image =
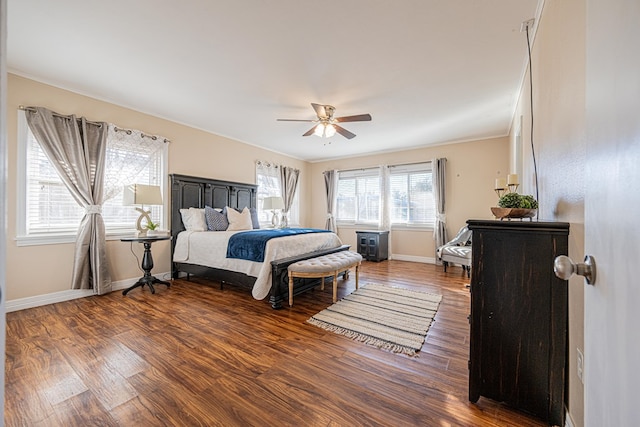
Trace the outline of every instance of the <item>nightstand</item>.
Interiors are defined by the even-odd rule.
[[[356,231],[357,237],[357,251],[366,260],[379,262],[388,259],[388,231]]]
[[[119,239],[123,242],[136,242],[144,244],[144,252],[141,264],[141,267],[144,272],[144,276],[142,277],[132,286],[123,291],[123,295],[125,295],[134,288],[139,287],[148,286],[152,294],[156,292],[152,284],[163,284],[169,287],[171,282],[161,280],[151,275],[151,271],[154,265],[151,250],[151,246],[153,242],[167,240],[171,239],[171,236],[149,236],[147,237],[129,237]]]

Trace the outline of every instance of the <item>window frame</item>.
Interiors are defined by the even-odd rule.
[[[434,204],[433,205],[433,215],[431,221],[417,222],[419,221],[394,221],[391,212],[389,215],[389,219],[390,227],[396,229],[413,229],[433,230],[435,227],[435,223],[437,215],[435,204],[435,199],[433,195],[433,165],[431,161],[417,163],[393,165],[389,165],[389,181],[387,193],[390,212],[394,209],[391,190],[391,180],[393,175],[410,175],[422,173],[427,173],[431,175],[432,189],[431,193]]]
[[[29,137],[30,132],[24,111],[18,111],[18,118],[17,164],[16,171],[17,176],[16,213],[16,235],[15,239],[17,246],[27,246],[72,243],[76,242],[77,230],[55,231],[32,233],[27,233],[27,157]],[[163,199],[161,210],[162,226],[169,228],[168,189],[167,181],[168,161],[168,143],[166,143],[161,154],[161,170],[159,174],[161,191]],[[106,240],[117,240],[123,237],[132,235],[136,230],[134,221],[132,221],[131,226],[114,228],[110,228],[105,224]]]
[[[384,187],[382,182],[383,175],[380,167],[373,167],[354,170],[337,171],[337,176],[335,192],[336,193],[335,214],[336,225],[344,227],[355,227],[360,226],[373,227],[371,226],[379,227],[382,221],[384,196],[383,191]],[[356,188],[356,195],[355,220],[339,218],[339,207],[338,203],[340,179],[356,179],[356,185],[357,187],[357,178],[367,178],[376,177],[378,178],[378,218],[375,220],[361,220],[359,217],[359,211],[357,203],[358,199],[358,189]]]
[[[264,197],[282,197],[280,169],[282,165],[271,164],[267,162],[260,161],[256,163],[255,174],[255,181],[258,188],[256,195],[256,207],[261,228],[272,228],[272,213],[269,211],[265,211],[262,207]],[[277,169],[277,173],[274,176],[277,182],[277,187],[273,193],[266,193],[261,191],[259,175],[265,175],[260,173],[260,168],[273,168]],[[300,198],[299,196],[300,186],[298,183],[294,196],[290,210],[288,220],[288,227],[296,227],[300,226]],[[263,219],[265,214],[266,214],[267,219]]]

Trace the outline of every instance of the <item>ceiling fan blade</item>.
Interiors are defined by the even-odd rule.
[[[355,137],[356,135],[349,131],[338,125],[334,124],[333,126],[335,127],[336,131],[346,138],[349,139],[351,139]]]
[[[315,103],[311,103],[311,104],[315,111],[318,117],[327,117],[327,115],[326,110],[324,105],[317,104]]]
[[[313,127],[312,128],[302,135],[303,136],[309,136],[314,134],[315,130],[316,129],[318,125],[317,125]]]
[[[371,121],[372,119],[371,115],[367,113],[368,114],[363,114],[348,116],[334,118],[336,122],[345,122],[366,121]]]
[[[316,120],[300,119],[275,119],[278,121],[288,121],[305,122],[313,122]]]

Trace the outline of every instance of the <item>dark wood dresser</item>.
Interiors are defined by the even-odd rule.
[[[568,254],[569,224],[556,222],[469,220],[468,224],[473,233],[472,248],[469,383],[469,401],[476,402],[481,396],[503,402],[537,416],[553,425],[564,425],[565,375],[567,363],[567,339],[568,295],[567,282],[556,277],[553,270],[553,263],[556,256]]]

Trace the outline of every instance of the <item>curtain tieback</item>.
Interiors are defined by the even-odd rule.
[[[439,222],[446,223],[446,214],[442,214],[438,213],[437,215],[437,219]]]
[[[93,214],[101,214],[102,212],[102,205],[87,205],[85,208],[85,213],[90,215]]]
[[[333,218],[333,214],[329,213],[327,213],[326,219],[331,219]]]

